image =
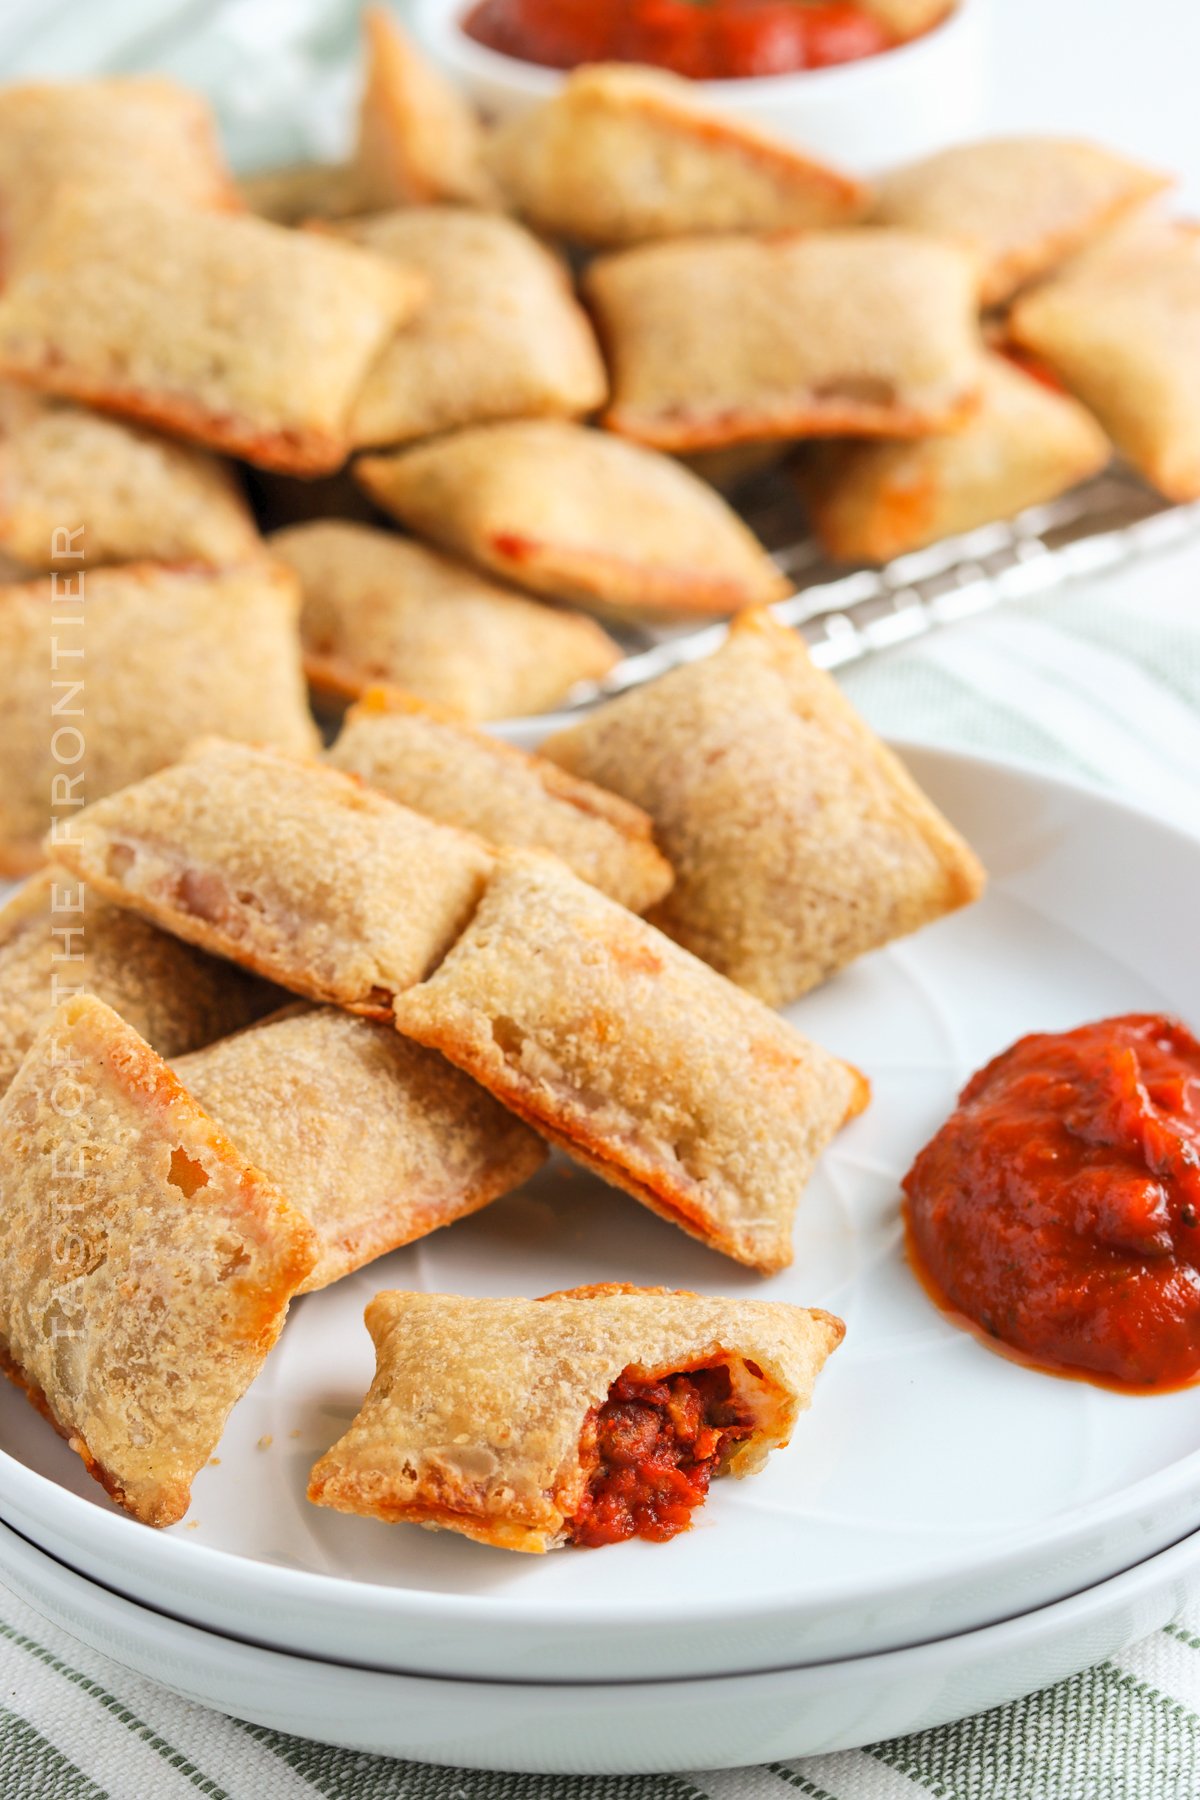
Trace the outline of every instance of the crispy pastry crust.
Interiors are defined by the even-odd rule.
[[[562,701],[576,682],[599,679],[620,660],[620,649],[595,620],[532,600],[479,574],[461,562],[390,532],[350,521],[320,520],[273,533],[269,549],[297,572],[304,596],[301,625],[308,679],[319,695],[334,700],[356,699],[381,681],[450,707],[473,719],[501,718],[542,711]]]
[[[367,65],[353,165],[355,182],[364,211],[381,211],[396,206],[448,201],[483,207],[498,204],[497,188],[485,162],[483,128],[466,99],[418,52],[389,9],[368,5],[363,15]]]
[[[61,1005],[45,1023],[0,1105],[0,1155],[5,1171],[5,1205],[0,1217],[0,1334],[5,1370],[24,1387],[114,1499],[146,1524],[171,1525],[187,1511],[191,1481],[216,1447],[229,1410],[249,1385],[281,1330],[289,1300],[314,1264],[313,1231],[198,1108],[168,1068],[111,1009],[87,995]]]
[[[396,1000],[399,1030],[440,1051],[571,1155],[716,1250],[767,1273],[790,1263],[793,1212],[819,1153],[841,1125],[867,1102],[864,1077],[801,1036],[776,1015],[571,873],[556,859],[531,852],[505,852],[467,929],[429,980]]]
[[[336,770],[271,751],[210,738],[179,763],[82,811],[74,822],[70,841],[57,846],[62,861],[108,899],[141,912],[165,929],[314,1000],[327,1000],[373,1017],[389,1018],[393,994],[427,974],[454,941],[476,905],[493,853],[468,833],[433,823]]]
[[[741,606],[780,598],[790,586],[753,535],[714,490],[679,464],[601,432],[557,421],[524,421],[471,428],[396,454],[359,457],[355,473],[374,499],[415,531],[521,587],[607,614],[620,616],[728,614]]]
[[[442,1058],[400,1037],[393,1029],[333,1008],[296,1007],[175,1062],[176,1072],[189,1092],[313,1226],[318,1242],[317,1263],[298,1291],[319,1289],[386,1253],[480,1209],[530,1177],[546,1158],[544,1142]]]
[[[741,1477],[760,1469],[772,1448],[786,1446],[799,1413],[807,1408],[819,1369],[844,1336],[842,1322],[826,1313],[773,1303],[720,1299],[609,1284],[530,1301],[397,1292],[379,1293],[365,1311],[377,1356],[377,1374],[356,1420],[311,1472],[309,1499],[341,1511],[453,1530],[494,1547],[537,1553],[566,1543],[588,1480],[579,1442],[588,1413],[605,1402],[610,1387],[626,1368],[652,1379],[698,1367],[727,1366],[737,1396],[754,1418],[754,1429],[729,1457],[728,1472]]]
[[[830,677],[814,667],[799,636],[761,612],[738,618],[721,650],[618,699],[546,742],[543,755],[644,807],[676,872],[676,885],[652,915],[654,922],[698,956],[771,1005],[789,1003],[855,957],[978,897],[985,874],[972,852],[855,712]]]
[[[612,64],[587,66],[571,73],[556,96],[501,125],[490,144],[490,161],[507,195],[538,230],[598,248],[612,248],[690,234],[807,228],[845,222],[864,210],[868,191],[856,181],[797,152],[787,144],[697,103],[692,83],[661,70]]]
[[[674,878],[670,866],[654,846],[650,821],[640,809],[546,761],[474,729],[451,714],[391,690],[374,690],[350,714],[327,760],[420,813],[473,832],[492,844],[552,850],[577,874],[637,913],[644,911],[667,893]]]

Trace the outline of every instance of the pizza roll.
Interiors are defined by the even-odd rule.
[[[412,812],[337,770],[260,748],[209,738],[174,766],[84,809],[56,849],[62,861],[106,898],[139,911],[175,935],[253,970],[302,995],[387,1019],[394,993],[423,977],[445,953],[474,909],[492,856],[480,840]]]
[[[1167,498],[1181,503],[1200,498],[1200,232],[1183,224],[1156,234],[1131,233],[1127,242],[1107,254],[1103,245],[1016,303],[1008,327],[1017,345],[1042,359],[1096,416],[1124,457]]]
[[[274,533],[269,548],[298,573],[304,597],[301,620],[306,672],[315,691],[325,700],[353,699],[383,681],[479,720],[541,712],[561,702],[578,682],[601,679],[621,658],[618,646],[593,619],[534,601],[482,576],[464,564],[390,532],[351,522],[321,520]]]
[[[342,220],[365,209],[355,170],[350,164],[312,162],[286,165],[257,172],[239,179],[238,188],[247,209],[258,216],[284,226],[299,226],[311,220]]]
[[[32,879],[0,908],[0,1094],[8,1086],[45,1016],[62,999],[86,991],[110,1005],[164,1058],[181,1055],[247,1025],[280,1005],[281,994],[226,961],[215,959],[162,932],[136,914],[107,904],[61,867],[51,867]]]
[[[398,453],[360,457],[355,470],[372,498],[412,529],[519,586],[614,616],[726,615],[744,605],[781,598],[790,585],[751,532],[716,492],[680,464],[598,431],[556,421],[521,421],[473,428]]]
[[[762,612],[737,619],[720,650],[619,698],[546,742],[542,753],[571,771],[620,793],[649,812],[660,845],[676,870],[675,886],[652,914],[655,923],[714,968],[773,1006],[791,1002],[856,957],[975,899],[985,876],[972,852],[855,712],[831,678],[813,666],[801,638]]]
[[[653,843],[650,820],[639,808],[532,755],[393,690],[374,690],[350,714],[326,760],[426,816],[473,831],[492,844],[554,851],[574,872],[637,913],[666,895],[674,875]]]
[[[317,1234],[318,1260],[298,1291],[321,1289],[374,1259],[477,1210],[529,1178],[546,1158],[544,1142],[444,1059],[402,1038],[391,1028],[334,1008],[297,1007],[176,1061],[174,1070],[190,1094],[308,1220]]]
[[[500,198],[485,160],[483,127],[468,102],[418,50],[387,8],[373,4],[363,14],[367,65],[353,162],[354,178],[364,211],[381,211],[396,206],[445,201],[488,207]]]
[[[906,441],[846,442],[815,448],[800,478],[813,529],[828,555],[841,560],[884,562],[937,540],[958,534],[1048,501],[1106,466],[1111,448],[1096,421],[1077,403],[998,355],[986,361],[980,410],[960,433]]]
[[[105,1004],[86,994],[65,1002],[47,1019],[0,1104],[0,1160],[4,1166],[5,1203],[0,1212],[0,1361],[114,1499],[146,1524],[170,1526],[187,1512],[191,1482],[217,1446],[227,1415],[254,1378],[282,1328],[289,1301],[314,1264],[313,1230],[198,1107],[163,1061]]]
[[[764,1272],[777,1271],[792,1260],[791,1229],[797,1202],[821,1150],[846,1120],[865,1106],[868,1087],[860,1074],[801,1036],[779,1017],[547,855],[502,852],[474,917],[427,982],[398,997],[394,1014],[400,1031],[441,1052],[573,1157],[710,1247]]]
[[[59,191],[89,188],[116,197],[126,193],[156,196],[184,208],[238,210],[238,193],[221,157],[211,110],[199,96],[166,78],[140,75],[65,82],[36,82],[9,86],[0,91],[0,270],[5,270],[25,249]]]
[[[369,372],[352,409],[351,434],[359,446],[396,443],[495,418],[583,415],[599,406],[607,396],[607,376],[590,323],[577,301],[564,268],[546,248],[514,222],[499,215],[451,207],[415,207],[348,224],[339,232],[369,251],[421,273],[429,294],[417,318],[396,335]]]
[[[1086,141],[1029,135],[957,144],[882,178],[873,217],[886,225],[927,232],[959,244],[976,258],[982,272],[982,299],[987,306],[1003,302],[1021,285],[1050,269],[1170,183],[1167,179],[1119,154]]]
[[[554,97],[502,124],[490,147],[491,163],[508,198],[537,229],[597,248],[612,248],[677,236],[823,226],[849,219],[863,210],[867,194],[860,184],[727,114],[697,103],[693,83],[665,71],[622,64],[598,64],[574,70]]]
[[[661,449],[685,451],[772,438],[835,434],[908,436],[952,429],[964,422],[978,399],[980,352],[975,271],[965,252],[914,233],[879,229],[759,238],[696,240],[653,245],[596,261],[584,282],[609,354],[613,396],[604,421],[615,431]]]
[[[376,1346],[377,1373],[356,1419],[311,1472],[309,1499],[339,1511],[453,1531],[498,1548],[536,1553],[572,1544],[596,1548],[637,1536],[662,1542],[687,1529],[714,1476],[747,1476],[762,1467],[772,1449],[786,1446],[823,1365],[845,1333],[841,1321],[827,1313],[776,1303],[711,1298],[687,1292],[602,1285],[531,1300],[475,1298],[415,1292],[382,1292],[366,1307],[366,1323]],[[435,1405],[428,1386],[431,1369],[439,1371]]]
[[[349,411],[371,361],[424,295],[419,278],[332,237],[293,232],[256,218],[200,213],[140,197],[89,190],[61,194],[0,298],[0,371],[37,388],[95,405],[280,470],[315,474],[338,466],[347,455]]]
[[[261,542],[237,478],[229,467],[209,453],[115,419],[9,385],[0,389],[0,547],[27,571],[85,567],[147,559],[165,562],[238,563],[261,552]]]
[[[56,831],[66,830],[81,806],[172,762],[198,733],[213,730],[303,753],[316,749],[318,737],[305,700],[297,631],[298,596],[291,572],[265,561],[222,570],[132,564],[68,575],[61,573],[0,587],[0,717],[4,722],[4,765],[0,791],[0,873],[20,873],[41,864],[40,842],[54,819]]]

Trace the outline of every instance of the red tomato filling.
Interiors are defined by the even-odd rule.
[[[974,1076],[963,1091],[958,1109],[918,1157],[904,1182],[913,1259],[937,1294],[995,1337],[1040,1362],[1088,1371],[1134,1388],[1177,1386],[1200,1375],[1200,1044],[1182,1024],[1158,1015],[1127,1015],[1061,1034],[1026,1036]]]
[[[693,1510],[705,1500],[711,1478],[728,1449],[751,1433],[752,1421],[732,1399],[729,1370],[723,1366],[693,1370],[650,1381],[625,1371],[611,1387],[607,1401],[587,1417],[580,1452],[592,1472],[584,1499],[570,1527],[574,1544],[597,1547],[639,1536],[663,1542],[689,1527]]]

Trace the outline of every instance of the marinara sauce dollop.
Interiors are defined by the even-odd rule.
[[[910,1255],[933,1296],[1027,1358],[1059,1370],[1083,1371],[1116,1385],[1141,1390],[1182,1385],[1200,1375],[1200,1043],[1182,1024],[1163,1015],[1134,1014],[1104,1020],[1064,1033],[1026,1036],[979,1071],[963,1090],[957,1110],[918,1157],[904,1181]]]

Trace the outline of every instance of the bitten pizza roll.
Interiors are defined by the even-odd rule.
[[[1151,483],[1170,499],[1184,503],[1200,497],[1200,230],[1180,224],[1156,234],[1134,233],[1110,253],[1102,245],[1082,256],[1080,262],[1018,300],[1008,322],[1013,341],[1042,359],[1098,418],[1121,453]]]
[[[612,396],[605,423],[623,435],[667,450],[684,451],[771,438],[834,434],[908,436],[952,429],[965,421],[977,399],[981,353],[975,272],[970,257],[955,247],[912,233],[877,229],[759,238],[719,238],[652,245],[595,261],[584,281],[611,364]]]
[[[87,995],[63,1003],[47,1020],[0,1104],[0,1160],[4,1169],[4,1206],[0,1211],[0,1361],[113,1498],[144,1523],[165,1527],[185,1515],[193,1478],[210,1458],[232,1407],[252,1381],[281,1330],[290,1300],[313,1266],[316,1245],[311,1227],[239,1153],[144,1041],[107,1006]]]
[[[771,1450],[786,1446],[824,1363],[843,1338],[843,1323],[828,1313],[776,1303],[711,1298],[687,1292],[605,1285],[551,1295],[541,1300],[472,1298],[415,1292],[381,1292],[365,1310],[378,1361],[375,1379],[354,1422],[312,1470],[308,1498],[339,1511],[451,1530],[498,1548],[536,1553],[568,1545],[599,1547],[637,1536],[663,1542],[687,1529],[714,1476],[746,1476],[763,1467]],[[429,1377],[438,1370],[437,1407],[431,1406]]]
[[[101,79],[12,85],[0,91],[0,272],[26,247],[59,190],[91,188],[115,197],[125,193],[157,196],[183,208],[237,210],[238,193],[221,157],[211,111],[201,98],[173,81],[161,77],[125,76]]]
[[[573,1157],[709,1246],[766,1273],[792,1261],[791,1229],[797,1202],[822,1149],[844,1122],[867,1104],[868,1088],[862,1075],[804,1038],[774,1013],[546,855],[504,851],[470,924],[431,977],[396,1000],[395,1019],[400,1031],[441,1052]]]
[[[238,1148],[312,1224],[318,1242],[317,1262],[298,1291],[319,1289],[380,1256],[479,1209],[529,1178],[546,1158],[543,1141],[443,1058],[401,1038],[393,1029],[333,1008],[295,1008],[175,1061],[175,1071],[189,1093],[228,1134]]]
[[[982,272],[982,300],[989,306],[1005,301],[1019,286],[1050,269],[1170,183],[1167,179],[1115,152],[1089,142],[1032,135],[957,144],[882,178],[873,215],[880,222],[949,239],[976,256]]]
[[[1048,501],[1106,466],[1111,449],[1097,422],[1077,403],[999,355],[986,359],[981,407],[965,428],[955,434],[906,441],[846,442],[813,448],[799,475],[812,526],[826,553],[839,560],[885,562],[904,553]]]
[[[195,212],[147,198],[90,191],[60,194],[0,298],[0,371],[29,385],[138,419],[278,470],[315,474],[339,466],[347,453],[349,410],[371,361],[423,296],[419,278],[330,236],[290,231],[257,218]]]
[[[679,464],[599,431],[556,421],[521,421],[468,429],[399,453],[359,457],[355,471],[372,498],[416,532],[529,590],[616,616],[728,614],[744,605],[778,599],[790,586],[758,541],[716,491]]]
[[[138,911],[186,941],[227,957],[299,994],[387,1019],[394,993],[423,977],[454,941],[477,901],[493,855],[478,839],[412,812],[336,770],[260,748],[210,738],[197,744],[185,760],[76,814],[55,853],[102,896]]]
[[[326,760],[426,816],[469,830],[493,844],[553,851],[581,877],[637,913],[644,911],[668,892],[673,878],[670,866],[654,846],[650,820],[639,808],[534,756],[396,691],[374,690],[350,714]]]
[[[351,434],[358,446],[396,443],[475,423],[507,418],[584,415],[599,406],[607,396],[607,376],[590,323],[575,297],[563,266],[543,245],[514,222],[499,215],[451,207],[415,207],[351,223],[338,232],[367,250],[418,272],[427,283],[427,298],[417,318],[394,337],[368,373],[352,410]]]
[[[676,870],[676,885],[652,914],[655,923],[714,968],[773,1006],[791,1002],[856,957],[977,898],[985,877],[973,853],[851,707],[832,679],[814,666],[800,637],[762,612],[738,618],[721,650],[623,696],[546,742],[542,753],[569,770],[623,795],[649,812],[660,845]]]
[[[280,1005],[280,992],[226,961],[213,958],[163,932],[136,914],[107,904],[61,867],[51,867],[32,879],[0,908],[0,1093],[8,1086],[47,1013],[63,999],[85,991],[114,1008],[164,1059],[183,1054],[248,1025]]]
[[[537,229],[600,249],[686,235],[808,228],[846,221],[862,211],[868,195],[861,184],[740,121],[696,102],[693,83],[665,71],[622,64],[595,64],[573,71],[555,96],[500,126],[490,146],[490,159],[505,194]]]
[[[64,832],[83,805],[171,763],[198,733],[216,730],[232,737],[270,742],[298,754],[315,750],[318,738],[306,704],[297,633],[298,594],[290,572],[264,560],[230,569],[168,568],[146,563],[44,577],[0,588],[0,710],[4,741],[3,777],[0,781],[0,873],[22,873],[43,861],[39,845],[49,826]]]
[[[16,386],[0,386],[0,548],[30,573],[53,567],[75,568],[148,559],[163,562],[196,561],[214,566],[240,562],[261,553],[261,541],[234,471],[207,452],[68,403],[49,400]]]
[[[530,599],[479,574],[465,564],[398,535],[353,522],[321,520],[273,533],[269,549],[297,572],[303,593],[301,625],[306,673],[314,690],[326,701],[353,699],[383,681],[477,719],[497,719],[539,712],[559,704],[579,681],[600,680],[621,658],[618,646],[593,619]]]
[[[363,15],[367,64],[353,163],[354,178],[363,211],[385,210],[393,206],[449,201],[484,207],[498,203],[499,194],[485,162],[483,129],[469,103],[416,48],[387,8],[369,5]]]

